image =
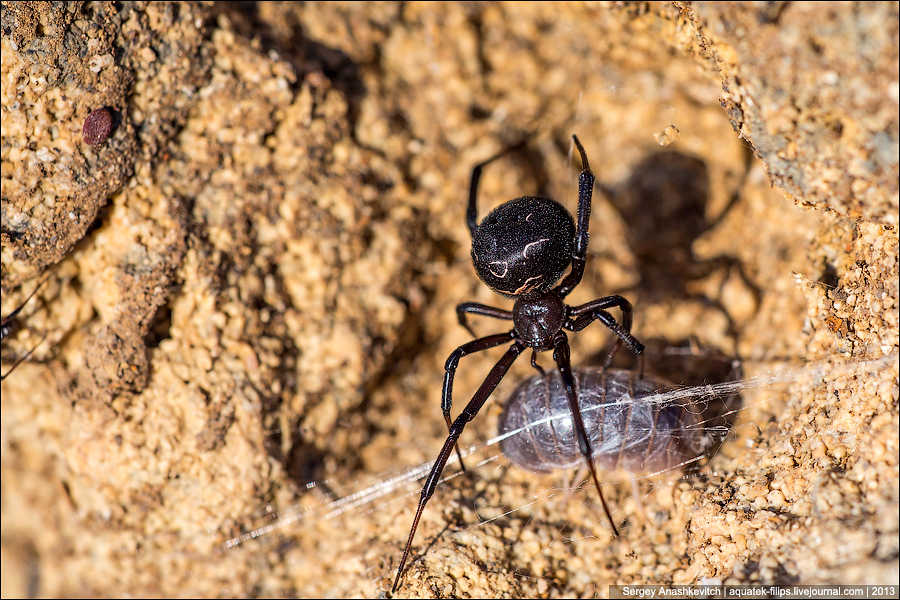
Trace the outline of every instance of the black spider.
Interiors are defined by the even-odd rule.
[[[618,337],[606,365],[622,342],[637,356],[645,347],[630,334],[632,319],[632,305],[620,295],[607,296],[575,307],[564,304],[564,299],[580,282],[584,273],[589,237],[588,229],[594,180],[585,151],[577,137],[572,136],[580,155],[583,169],[579,177],[579,197],[577,227],[564,207],[549,198],[524,196],[502,204],[477,225],[477,189],[483,167],[506,153],[508,149],[475,166],[472,172],[466,220],[472,236],[472,260],[479,276],[492,290],[516,299],[512,312],[476,303],[464,303],[457,306],[458,322],[471,333],[466,315],[473,314],[513,321],[513,330],[476,339],[457,348],[446,361],[442,398],[442,410],[449,429],[449,434],[425,482],[406,546],[392,588],[392,594],[398,586],[424,506],[433,494],[444,467],[466,424],[474,418],[515,360],[527,347],[532,349],[531,365],[543,372],[536,362],[536,352],[551,350],[567,392],[580,452],[586,460],[605,512],[614,532],[618,534],[602,494],[592,459],[592,452],[577,402],[566,329],[576,333],[598,319]],[[460,415],[451,423],[450,415],[453,380],[459,360],[465,356],[510,342],[511,346],[493,368]],[[623,314],[621,326],[606,309],[618,307]],[[571,270],[558,286],[553,286],[571,263]]]

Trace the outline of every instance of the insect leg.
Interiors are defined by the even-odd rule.
[[[589,226],[594,176],[590,168],[585,151],[577,137],[572,135],[574,142],[581,156],[582,168],[579,178],[579,202],[578,207],[577,230],[573,253],[571,270],[556,289],[557,293],[564,298],[579,284],[583,276],[586,260],[589,238]]]
[[[477,337],[469,325],[466,314],[473,314],[507,320],[512,320],[513,316],[511,311],[501,309],[477,303],[469,302],[459,304],[456,308],[459,324],[465,328],[473,337]]]
[[[451,430],[451,421],[450,414],[452,402],[452,391],[455,374],[459,361],[462,357],[498,346],[508,342],[513,338],[514,332],[497,334],[473,340],[462,345],[452,352],[445,364],[445,371],[442,390],[442,410],[448,429]],[[462,470],[466,471],[458,446],[456,450]]]
[[[574,377],[571,370],[569,345],[565,334],[560,332],[554,340],[554,359],[557,363],[562,380],[566,388],[567,396],[575,427],[575,431],[580,451],[584,457],[589,468],[604,510],[615,535],[619,535],[616,527],[602,493],[592,456],[592,450],[586,433],[576,392]]]
[[[500,382],[512,364],[525,347],[518,342],[514,343],[494,366],[484,381],[461,413],[451,425],[449,434],[434,463],[422,490],[419,502],[408,539],[391,590],[391,594],[396,591],[407,560],[418,524],[425,505],[433,494],[450,454],[463,430],[466,424],[475,417],[487,399]]]

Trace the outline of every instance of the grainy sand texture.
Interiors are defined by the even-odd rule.
[[[571,304],[618,292],[635,304],[635,336],[740,356],[743,377],[793,372],[791,383],[747,389],[735,428],[720,451],[689,473],[670,473],[631,484],[622,474],[604,474],[605,493],[622,534],[614,539],[592,487],[567,492],[573,473],[537,475],[520,470],[481,442],[495,434],[502,401],[532,370],[525,355],[462,436],[462,446],[479,445],[468,472],[441,485],[425,511],[398,596],[593,597],[623,583],[898,583],[898,34],[897,3],[337,3],[3,2],[2,15],[2,310],[6,317],[40,284],[41,288],[12,320],[16,330],[3,340],[3,372],[31,348],[38,349],[2,382],[2,596],[377,596],[388,593],[407,536],[421,480],[381,486],[386,495],[353,505],[343,498],[434,459],[447,433],[439,403],[444,360],[469,335],[455,321],[459,301],[512,306],[478,281],[471,264],[465,205],[472,165],[525,138],[527,143],[484,170],[479,210],[520,195],[547,194],[575,211],[579,165],[570,135],[582,139],[596,177],[587,272]],[[455,415],[503,351],[462,360],[455,389]],[[610,335],[599,324],[571,337],[575,364],[596,362]],[[85,137],[84,122],[97,109],[109,111],[111,129]],[[500,320],[474,319],[479,336],[504,330]]]

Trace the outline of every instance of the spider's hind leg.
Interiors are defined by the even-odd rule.
[[[579,197],[575,246],[573,252],[570,272],[556,288],[556,292],[564,299],[580,282],[583,276],[586,263],[589,240],[589,227],[593,188],[595,179],[589,165],[585,150],[577,137],[573,135],[573,140],[580,154],[582,165],[582,170],[579,176]]]
[[[483,168],[503,156],[524,146],[527,140],[523,139],[503,149],[494,155],[474,166],[471,173],[469,195],[466,216],[466,222],[471,234],[474,235],[475,228],[477,227],[477,200],[478,188]]]

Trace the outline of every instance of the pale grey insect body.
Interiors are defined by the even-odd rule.
[[[705,414],[691,398],[667,401],[659,395],[677,388],[663,380],[623,370],[595,368],[578,368],[574,370],[578,401],[596,464],[607,469],[621,468],[635,473],[660,471],[678,466],[705,453],[720,440],[704,426]],[[574,466],[583,460],[576,440],[565,388],[557,369],[547,374],[535,376],[521,383],[508,399],[499,426],[500,435],[517,432],[501,440],[501,451],[515,464],[532,471],[550,471]]]

